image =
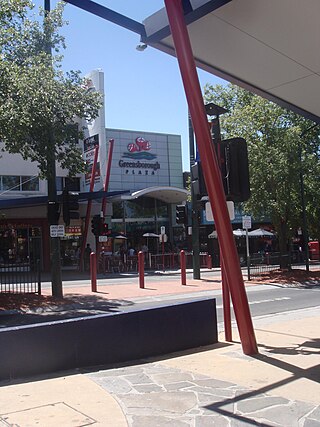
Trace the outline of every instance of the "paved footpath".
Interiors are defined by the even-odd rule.
[[[68,427],[96,425],[115,427],[172,427],[240,426],[320,427],[320,343],[319,338],[320,304],[319,307],[254,319],[254,325],[260,353],[253,357],[244,355],[235,328],[233,332],[233,342],[228,344],[220,333],[219,344],[170,355],[157,359],[140,360],[126,365],[97,367],[93,369],[60,373],[56,376],[31,378],[20,382],[2,383],[0,389],[0,427],[61,426]],[[320,291],[315,290],[315,299]],[[200,283],[194,290],[199,291]]]

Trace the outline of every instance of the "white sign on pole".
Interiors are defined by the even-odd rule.
[[[213,215],[210,202],[207,202],[205,205],[205,213],[207,221],[213,221]],[[227,206],[230,220],[231,220],[235,219],[234,202],[231,201],[227,201]]]
[[[159,238],[160,243],[166,243],[168,239],[168,236],[165,234],[161,234],[160,233]]]
[[[252,225],[251,218],[251,216],[243,216],[242,219],[242,228],[245,229],[251,229]]]
[[[50,225],[50,237],[64,237],[65,235],[65,229],[64,225]]]
[[[108,240],[108,236],[99,236],[99,242],[107,242]]]
[[[163,235],[165,234],[165,226],[162,226],[160,227],[161,235]]]

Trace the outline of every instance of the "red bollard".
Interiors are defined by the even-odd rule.
[[[212,257],[213,256],[209,255],[207,257],[207,267],[208,269],[212,269]]]
[[[181,277],[181,285],[186,285],[186,259],[184,250],[181,250],[180,253],[180,259]]]
[[[91,252],[90,257],[90,268],[91,286],[91,291],[93,292],[97,292],[97,271],[96,254],[93,252]]]
[[[138,256],[138,263],[139,281],[139,286],[140,288],[144,288],[144,253],[141,251],[139,251]]]

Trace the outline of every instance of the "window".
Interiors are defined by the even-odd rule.
[[[2,191],[39,191],[39,178],[34,176],[12,176],[2,175],[0,178],[0,186]]]
[[[22,191],[39,191],[39,178],[37,177],[27,176],[23,176],[22,179]]]
[[[56,183],[57,191],[63,191],[64,188],[67,188],[69,192],[70,191],[76,191],[74,192],[80,191],[80,178],[60,177],[56,177]]]

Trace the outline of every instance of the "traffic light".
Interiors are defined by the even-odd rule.
[[[50,224],[58,224],[60,216],[60,203],[56,202],[50,202],[49,200],[47,207],[48,215],[48,219]]]
[[[204,178],[203,175],[201,163],[200,160],[193,165],[191,167],[191,183],[193,191],[193,194],[200,200],[203,196],[207,196],[207,191]]]
[[[250,192],[249,169],[247,147],[246,141],[242,138],[234,138],[222,141],[220,146],[221,150],[220,151],[222,159],[221,166],[221,173],[227,201],[242,202],[247,201],[250,197]]]
[[[108,224],[106,223],[102,223],[101,226],[101,235],[104,236],[108,235],[109,233]]]
[[[65,223],[66,226],[70,225],[70,220],[73,219],[79,219],[80,215],[79,214],[79,210],[78,193],[69,192],[66,188],[63,191],[62,195],[63,213],[63,219]]]
[[[176,208],[176,223],[178,224],[182,224],[186,225],[187,221],[187,209],[185,205],[177,205]]]
[[[101,235],[101,231],[102,219],[100,216],[101,215],[94,215],[91,222],[91,227],[92,233],[96,236],[97,236]]]

